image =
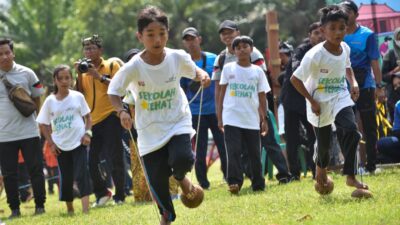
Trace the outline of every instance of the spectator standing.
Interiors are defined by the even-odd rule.
[[[358,24],[355,19],[359,16],[357,4],[350,0],[346,0],[341,3],[345,10],[348,16],[347,33],[343,40],[350,46],[351,51],[350,55],[351,65],[358,83],[360,90],[360,96],[356,102],[356,109],[359,113],[362,125],[363,135],[366,145],[367,162],[365,167],[368,172],[374,173],[376,169],[376,155],[377,151],[376,147],[377,139],[377,125],[375,117],[376,113],[375,95],[379,96],[383,95],[382,75],[380,69],[378,60],[380,56],[377,45],[375,34],[368,28]]]
[[[220,157],[221,165],[221,169],[223,173],[223,177],[226,178],[226,151],[222,132],[219,130],[215,107],[215,81],[212,81],[211,85],[203,90],[202,103],[200,94],[197,96],[190,105],[192,116],[192,122],[193,128],[197,130],[198,123],[200,122],[197,136],[198,140],[196,148],[196,153],[195,170],[197,179],[203,189],[209,189],[210,183],[207,177],[207,169],[208,171],[206,160],[208,145],[208,130],[210,129]],[[209,52],[202,51],[201,46],[202,38],[196,28],[192,27],[187,27],[182,33],[183,44],[185,48],[191,56],[196,65],[204,70],[212,77],[212,71],[216,55]],[[189,101],[191,101],[200,87],[200,83],[186,78],[182,78],[181,85],[184,90]],[[200,112],[200,106],[201,108],[201,115]]]
[[[15,62],[14,60],[15,56],[13,46],[13,41],[9,39],[0,39],[0,56],[2,60],[0,62],[0,93],[0,117],[3,121],[0,125],[0,161],[3,177],[4,175],[4,184],[7,196],[7,201],[11,210],[11,218],[18,217],[21,215],[20,210],[20,203],[18,195],[18,152],[21,151],[26,163],[32,186],[35,202],[35,214],[41,214],[45,212],[44,204],[46,199],[45,190],[45,183],[43,169],[43,154],[40,145],[40,136],[38,126],[35,120],[35,113],[25,118],[15,107],[8,97],[8,91],[3,83],[3,79],[7,79],[12,84],[19,84],[28,92],[35,102],[38,110],[40,107],[40,96],[43,92],[42,85],[34,72],[30,69]]]

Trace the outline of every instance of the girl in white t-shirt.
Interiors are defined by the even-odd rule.
[[[261,133],[264,137],[268,131],[265,112],[267,108],[266,95],[270,90],[266,77],[262,69],[255,65],[251,64],[250,57],[253,47],[253,42],[251,38],[246,36],[240,36],[233,39],[232,46],[238,61],[229,63],[224,66],[220,82],[221,92],[217,109],[218,125],[224,133],[227,155],[227,180],[229,187],[229,191],[233,194],[238,194],[243,184],[243,172],[240,163],[240,157],[242,153],[242,144],[244,143],[248,152],[249,162],[251,166],[252,176],[252,187],[253,191],[261,191],[265,189],[265,181],[262,174],[261,155],[260,123],[261,125]]]
[[[320,10],[321,16],[321,29],[325,36],[326,41],[315,46],[306,53],[300,65],[296,70],[291,78],[292,85],[307,99],[307,117],[309,122],[313,125],[316,132],[317,140],[316,159],[315,157],[316,169],[316,181],[320,187],[333,187],[333,181],[327,177],[327,168],[329,161],[329,150],[331,147],[331,124],[335,122],[338,138],[345,158],[343,174],[347,175],[346,185],[365,190],[369,187],[356,179],[357,167],[356,152],[359,141],[361,137],[358,131],[352,106],[359,96],[359,88],[352,71],[349,57],[350,53],[350,49],[348,45],[342,41],[346,32],[346,23],[348,18],[343,9],[338,6],[329,6]],[[323,191],[325,195],[330,193],[327,188]],[[350,92],[348,91],[346,82],[349,82],[350,88]]]
[[[189,55],[181,50],[170,49],[165,47],[168,39],[168,18],[163,12],[156,8],[151,6],[144,9],[139,13],[137,22],[138,26],[137,37],[146,49],[136,55],[119,70],[109,85],[108,93],[124,128],[131,129],[132,125],[131,117],[122,106],[121,99],[125,94],[128,86],[132,92],[135,99],[135,123],[138,134],[138,147],[153,198],[156,202],[162,216],[160,224],[170,224],[176,217],[169,190],[169,178],[172,174],[179,183],[183,193],[181,199],[185,199],[192,203],[197,202],[192,207],[201,203],[203,191],[200,186],[194,186],[185,175],[193,168],[194,158],[191,147],[191,137],[195,134],[192,126],[190,109],[183,91],[180,87],[180,78],[185,77],[202,81],[202,86],[209,86],[210,80],[207,73],[196,66]]]
[[[53,74],[55,92],[47,97],[38,115],[37,120],[44,136],[51,147],[51,151],[57,156],[58,164],[60,172],[60,195],[59,199],[66,202],[67,210],[69,214],[74,214],[73,202],[73,183],[76,179],[80,192],[83,213],[87,213],[89,209],[89,196],[91,193],[90,177],[88,169],[87,147],[90,143],[92,135],[90,110],[82,94],[79,92],[69,89],[72,84],[72,75],[68,66],[64,65],[56,67]]]

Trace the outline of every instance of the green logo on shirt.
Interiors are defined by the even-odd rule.
[[[144,92],[146,91],[139,92],[139,98],[142,109],[150,111],[155,111],[165,109],[171,109],[172,105],[172,100],[173,98],[176,94],[176,90],[174,87],[173,89],[169,89],[164,91],[158,92]]]
[[[74,120],[74,115],[70,114],[72,115],[62,115],[58,117],[55,119],[54,120],[52,125],[53,129],[55,132],[59,132],[65,129],[70,129],[72,124],[73,118]]]
[[[343,76],[344,77],[324,78],[320,78],[318,81],[318,85],[317,89],[322,92],[329,93],[336,93],[341,91],[344,87],[343,85],[345,84],[345,77]]]
[[[235,83],[231,83],[229,86],[230,92],[230,96],[246,98],[252,98],[252,94],[256,92],[256,88],[255,85],[251,84]]]

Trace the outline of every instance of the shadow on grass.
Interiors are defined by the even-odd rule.
[[[364,198],[354,198],[350,196],[350,193],[348,196],[344,195],[328,195],[322,196],[322,194],[319,198],[319,203],[322,205],[343,204],[341,205],[355,203],[359,203],[367,201],[373,201],[373,198],[368,199]]]

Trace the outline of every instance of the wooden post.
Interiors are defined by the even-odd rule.
[[[270,72],[272,82],[274,99],[274,106],[275,111],[274,113],[276,118],[278,119],[277,112],[277,107],[276,100],[279,96],[280,90],[280,86],[278,82],[278,77],[280,73],[280,68],[281,62],[279,54],[279,26],[277,16],[277,12],[273,10],[266,12],[266,22],[267,40],[270,58],[268,62],[271,73]]]

